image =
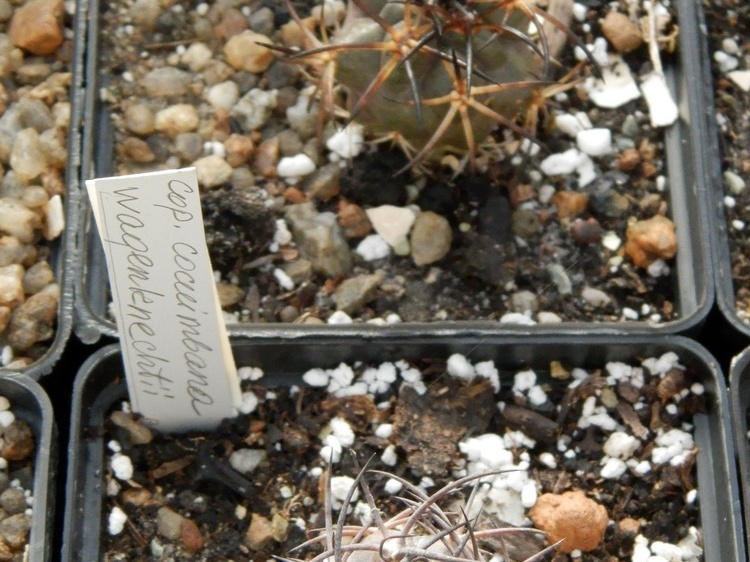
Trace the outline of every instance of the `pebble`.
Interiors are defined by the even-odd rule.
[[[212,60],[213,56],[212,50],[203,42],[195,42],[188,46],[185,51],[181,56],[181,62],[186,65],[192,72],[196,73],[201,71],[208,67]]]
[[[252,550],[256,551],[260,550],[273,539],[273,526],[270,520],[257,513],[252,513],[249,525],[245,535],[245,544]]]
[[[181,537],[181,528],[184,517],[178,513],[163,505],[157,512],[156,519],[157,532],[163,537],[171,540],[175,540]]]
[[[626,240],[625,251],[637,267],[646,268],[657,259],[670,259],[675,256],[677,249],[677,242],[674,223],[669,219],[659,214],[649,219],[639,221],[629,226],[626,232]]]
[[[6,518],[0,521],[0,535],[4,541],[12,550],[17,551],[22,549],[26,543],[29,532],[31,528],[31,517],[23,513],[19,513]]]
[[[126,109],[123,116],[126,128],[133,133],[142,136],[150,135],[155,129],[155,115],[147,105],[143,104],[135,104]]]
[[[204,540],[201,532],[198,526],[192,519],[184,518],[180,525],[180,540],[185,548],[190,551],[196,551],[202,549],[204,545]]]
[[[227,308],[239,303],[244,299],[246,293],[244,289],[236,285],[228,283],[216,283],[216,286],[221,308]]]
[[[417,216],[411,234],[411,258],[417,266],[432,264],[443,258],[450,250],[452,242],[452,231],[448,219],[431,211],[424,211]]]
[[[750,91],[750,70],[736,70],[728,72],[727,77],[739,87],[742,91],[746,92]]]
[[[204,187],[209,188],[214,188],[223,184],[229,180],[232,175],[233,168],[227,163],[225,159],[217,155],[210,155],[198,159],[192,164],[195,166],[199,184]]]
[[[122,155],[129,160],[136,163],[148,163],[154,161],[156,157],[147,142],[137,137],[128,137],[121,142],[120,147]]]
[[[147,97],[179,97],[185,95],[191,82],[192,78],[191,74],[185,71],[172,67],[159,67],[150,71],[139,81],[139,85],[144,89]]]
[[[636,49],[643,43],[643,35],[639,25],[633,21],[626,15],[613,10],[608,12],[601,24],[601,29],[604,36],[618,52],[625,53]]]
[[[228,164],[234,168],[242,167],[249,162],[254,152],[254,144],[251,138],[245,135],[233,133],[224,141],[224,146],[226,153],[226,159]]]
[[[14,45],[36,55],[42,56],[55,53],[62,44],[64,39],[62,26],[63,10],[63,0],[31,0],[18,8],[11,19],[8,34]]]
[[[513,212],[511,219],[511,226],[513,233],[520,237],[525,239],[533,236],[539,232],[541,228],[541,222],[538,215],[535,211],[527,209],[518,209]]]
[[[620,153],[617,164],[617,169],[623,171],[634,171],[641,162],[640,152],[635,148],[627,148]]]
[[[286,212],[286,220],[303,257],[309,260],[312,264],[313,269],[329,277],[336,277],[346,274],[351,268],[352,257],[350,249],[339,227],[336,215],[330,212],[318,213],[312,203],[304,203],[290,206]]]
[[[572,294],[572,283],[564,267],[560,264],[549,264],[546,268],[551,281],[556,288],[559,294],[563,295]]]
[[[539,324],[558,324],[563,322],[561,317],[555,313],[548,311],[540,311],[537,315],[537,320]]]
[[[723,174],[724,183],[732,194],[736,195],[740,195],[744,192],[746,187],[746,183],[744,179],[735,172],[730,170],[726,170]]]
[[[174,152],[181,160],[192,163],[203,155],[203,144],[201,134],[194,132],[187,132],[185,133],[181,133],[176,136],[173,144],[174,148]]]
[[[603,230],[599,222],[594,218],[589,218],[585,220],[576,220],[571,226],[570,232],[572,240],[578,244],[591,244],[598,243],[602,238],[602,234]]]
[[[537,295],[530,291],[524,290],[522,291],[518,291],[512,294],[510,298],[510,307],[514,312],[523,313],[530,311],[534,313],[538,311],[539,305]]]
[[[186,133],[195,130],[199,123],[199,115],[194,105],[181,103],[165,108],[157,112],[155,118],[155,129],[164,133],[171,138],[175,138],[179,133]]]
[[[150,443],[153,439],[153,432],[139,421],[134,418],[132,414],[118,410],[114,410],[110,416],[110,420],[117,426],[124,429],[128,433],[130,443],[134,445],[142,445]]]
[[[372,232],[372,227],[365,211],[358,205],[344,201],[339,204],[338,217],[339,223],[346,238],[360,238],[366,236]]]
[[[414,212],[409,208],[390,205],[383,205],[381,206],[372,208],[365,211],[368,218],[375,232],[381,236],[394,250],[397,255],[408,255],[410,251],[408,236],[417,218]]]
[[[253,73],[260,73],[268,69],[274,59],[274,52],[259,43],[273,44],[273,42],[268,36],[248,30],[245,30],[234,35],[228,40],[224,46],[224,54],[228,63],[235,69]]]
[[[40,177],[46,170],[48,166],[47,158],[45,152],[41,143],[39,134],[34,128],[26,128],[18,133],[13,144],[10,155],[10,165],[20,181],[24,184],[28,184]]]
[[[131,6],[128,12],[134,24],[147,30],[152,30],[155,26],[162,10],[159,0],[136,0]]]
[[[261,128],[268,120],[274,108],[276,108],[278,101],[278,94],[276,90],[269,91],[253,88],[243,95],[231,110],[230,115],[240,126],[244,132],[249,132]]]
[[[25,351],[32,347],[35,343],[51,339],[54,334],[54,324],[56,319],[59,296],[41,292],[31,296],[12,312],[7,335],[8,342],[16,349],[20,351]]]
[[[603,291],[599,289],[588,286],[585,286],[581,292],[581,297],[590,305],[598,308],[605,307],[611,303],[611,298]]]
[[[207,93],[206,98],[213,108],[231,110],[238,101],[240,96],[239,88],[235,82],[231,81],[225,81],[214,85],[209,88]]]
[[[279,143],[278,138],[274,137],[265,140],[260,143],[253,154],[252,168],[254,172],[266,178],[271,178],[276,176],[276,168],[279,158]]]
[[[563,543],[558,547],[562,552],[569,553],[575,550],[586,552],[596,549],[603,539],[608,524],[609,518],[606,508],[586,496],[584,492],[578,490],[565,492],[561,495],[548,493],[540,496],[528,515],[538,529],[547,533],[549,542],[554,543],[565,538]]]
[[[0,305],[15,307],[24,302],[25,296],[23,285],[24,268],[20,265],[16,264],[0,267]]]
[[[588,197],[583,193],[575,191],[558,191],[551,197],[551,203],[556,207],[558,216],[562,219],[575,217],[581,214],[586,210],[588,203]]]
[[[23,460],[29,457],[34,452],[35,446],[34,435],[29,425],[25,422],[21,420],[17,420],[4,429],[3,438],[4,442],[0,451],[3,458],[12,461]]]
[[[333,295],[337,310],[342,311],[350,315],[356,313],[368,302],[376,296],[377,290],[385,278],[385,272],[378,270],[375,273],[367,275],[360,275],[346,279],[339,285]]]
[[[310,176],[305,179],[303,187],[305,192],[308,197],[312,197],[325,202],[339,194],[340,188],[339,182],[341,169],[338,164],[327,164],[316,169]],[[338,214],[340,224],[341,222],[341,213]]]
[[[6,512],[11,515],[25,512],[28,507],[26,500],[26,495],[23,489],[17,488],[8,488],[0,494],[0,507]]]

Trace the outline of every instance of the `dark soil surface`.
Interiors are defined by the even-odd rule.
[[[204,209],[210,254],[223,283],[238,287],[224,307],[239,322],[278,322],[327,321],[338,306],[331,295],[348,278],[380,271],[385,275],[379,287],[350,315],[354,321],[384,320],[394,313],[404,322],[447,320],[497,320],[509,312],[526,312],[536,321],[540,311],[553,314],[546,321],[669,321],[677,318],[674,266],[668,275],[655,277],[635,265],[623,250],[628,224],[660,214],[670,215],[668,192],[659,183],[670,174],[663,150],[662,131],[651,127],[643,98],[611,110],[594,106],[580,85],[547,100],[540,112],[536,135],[543,148],[533,156],[518,151],[519,141],[501,130],[494,136],[486,154],[486,170],[453,178],[450,168],[433,168],[428,175],[393,175],[405,162],[400,153],[371,148],[340,171],[338,192],[324,201],[306,194],[320,212],[341,213],[345,206],[354,204],[364,209],[385,204],[401,206],[411,203],[444,216],[452,226],[452,246],[445,258],[429,266],[416,266],[410,257],[395,256],[368,262],[354,253],[351,272],[334,278],[313,272],[289,290],[282,287],[274,271],[300,259],[299,249],[292,245],[273,250],[274,222],[283,216],[297,193],[277,177],[264,177],[253,160],[220,187],[204,194]],[[181,99],[147,98],[137,84],[148,70],[175,63],[174,49],[197,40],[191,28],[200,17],[195,3],[183,2],[179,12],[164,12],[153,30],[134,27],[121,1],[102,5],[100,68],[109,78],[108,108],[115,122],[115,172],[120,175],[191,163],[174,155],[174,141],[159,132],[143,137],[156,158],[148,164],[134,162],[117,146],[133,134],[123,129],[123,113],[137,102],[157,110],[178,102],[200,106],[204,141],[221,141],[239,126],[225,115],[212,114],[200,95],[209,80],[201,72],[194,75],[190,94]],[[575,147],[575,141],[557,129],[552,116],[556,113],[584,113],[594,126],[612,130],[614,152],[594,159],[598,177],[584,188],[575,174],[547,177],[537,170],[543,157]],[[241,131],[258,142],[289,132],[284,110],[295,103],[299,90],[308,84],[295,68],[277,60],[264,75],[235,72],[228,78],[239,84],[241,96],[251,88],[278,89],[280,103],[260,131]],[[542,195],[548,185],[560,191],[583,192],[589,199],[585,207],[572,216],[561,218],[558,208]],[[606,7],[590,1],[585,32],[576,19],[571,25],[586,44],[601,36],[600,21]],[[650,71],[646,44],[623,56],[636,76]],[[283,3],[249,2],[250,13],[265,6],[273,9],[276,29],[290,20]],[[623,245],[611,251],[601,244],[603,234],[616,233]],[[607,295],[604,301],[583,298],[584,288],[595,288]],[[200,38],[221,58],[222,42],[215,37]],[[576,64],[570,45],[560,55],[566,68]],[[527,290],[533,295],[521,306],[513,297]],[[346,240],[353,251],[362,239],[361,232]],[[664,65],[672,65],[675,55],[662,52]],[[211,2],[208,19],[218,13]],[[296,6],[304,16],[305,6]]]
[[[107,498],[104,519],[115,505],[123,509],[129,518],[122,533],[111,537],[103,527],[104,550],[99,559],[111,561],[267,560],[272,556],[286,556],[316,528],[324,527],[325,461],[321,458],[322,436],[326,435],[334,418],[346,420],[355,435],[351,448],[359,466],[371,458],[370,468],[385,470],[416,484],[435,483],[426,490],[432,493],[470,466],[458,443],[493,432],[510,440],[514,467],[535,483],[539,494],[580,490],[606,508],[610,521],[600,546],[576,559],[584,562],[630,560],[636,541],[678,543],[699,523],[699,500],[687,500],[695,489],[694,451],[688,451],[682,465],[652,462],[650,471],[637,475],[632,467],[641,461],[651,462],[658,436],[673,428],[688,429],[693,415],[704,410],[704,397],[695,389],[692,372],[673,367],[657,376],[644,369],[644,384],[640,388],[637,370],[614,381],[607,369],[571,373],[559,364],[553,365],[554,378],[540,372],[536,382],[549,398],[538,406],[531,405],[532,390],[522,390],[519,377],[511,389],[512,373],[500,373],[502,386],[496,394],[489,379],[479,377],[470,382],[446,375],[444,363],[424,362],[419,365],[426,391],[422,396],[413,385],[397,381],[381,387],[376,395],[333,396],[320,389],[308,387],[268,388],[257,383],[243,383],[259,400],[256,411],[228,422],[216,433],[171,437],[159,434],[148,445],[130,445],[130,433],[107,422],[105,441],[117,440],[135,467],[130,482],[120,482]],[[617,478],[603,478],[602,449],[612,431],[596,425],[580,428],[595,403],[597,413],[607,412],[621,432],[641,436],[630,467]],[[189,550],[187,532],[172,541],[158,534],[155,514],[165,506],[192,521],[200,534],[199,548]],[[244,479],[228,465],[231,451],[248,448],[264,450],[267,458]],[[369,483],[385,519],[404,508],[396,493],[383,491],[387,479],[372,475]],[[333,475],[356,475],[358,468],[345,451],[340,463],[333,465]],[[523,560],[541,546],[538,540],[515,544],[514,560]],[[265,532],[247,530],[261,517],[268,523]],[[385,464],[383,453],[389,447],[395,451],[395,465]],[[309,560],[317,550],[310,548],[295,552],[293,556]],[[355,382],[362,380],[364,366],[354,367]],[[376,429],[392,423],[390,438]],[[107,469],[107,489],[112,490],[115,479]],[[553,559],[560,562],[574,559],[560,552]]]

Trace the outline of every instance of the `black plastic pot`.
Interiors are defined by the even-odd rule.
[[[55,490],[57,467],[58,439],[51,403],[39,384],[24,375],[0,375],[0,396],[4,396],[11,402],[12,410],[17,418],[29,424],[36,440],[33,487],[34,502],[31,528],[28,540],[29,548],[29,562],[46,562],[52,559],[52,547],[54,526]]]
[[[473,338],[408,339],[400,341],[362,341],[357,339],[301,341],[235,340],[233,350],[238,366],[249,365],[261,367],[266,375],[264,379],[269,386],[301,383],[301,374],[311,367],[333,367],[341,362],[411,360],[426,358],[444,359],[453,353],[463,353],[475,361],[493,359],[499,370],[515,370],[526,366],[546,372],[552,359],[583,367],[603,365],[607,361],[631,361],[672,351],[679,355],[681,363],[691,369],[705,387],[708,400],[708,413],[694,416],[694,437],[699,453],[696,459],[698,490],[706,560],[733,562],[746,559],[741,524],[741,514],[728,402],[724,379],[715,360],[699,344],[681,337],[591,337],[584,342],[571,336],[493,339],[484,341]],[[104,504],[105,442],[100,430],[111,408],[126,396],[122,375],[121,357],[117,345],[112,345],[101,349],[89,358],[78,373],[75,385],[69,458],[63,552],[64,562],[103,560]]]
[[[68,157],[66,166],[64,203],[65,228],[60,237],[51,244],[49,261],[60,289],[55,335],[48,345],[46,353],[31,364],[24,368],[11,370],[0,368],[0,372],[21,372],[35,380],[50,373],[59,359],[72,332],[73,320],[74,282],[77,258],[76,251],[80,212],[79,208],[82,119],[84,100],[83,76],[84,72],[84,58],[86,47],[86,2],[81,1],[77,6],[74,25],[74,41],[70,69],[72,76],[70,88],[70,121],[67,142]]]
[[[697,54],[695,73],[695,81],[704,93],[705,99],[703,112],[697,113],[695,127],[698,133],[703,135],[702,145],[704,149],[703,157],[707,174],[707,197],[709,204],[710,236],[717,305],[724,318],[735,331],[742,335],[743,347],[750,339],[750,324],[743,322],[737,314],[735,292],[733,281],[728,226],[725,211],[722,166],[722,157],[716,115],[716,110],[708,36],[708,29],[702,8],[698,13],[699,17],[692,26],[700,30],[700,50]]]
[[[337,334],[357,334],[367,337],[407,334],[415,330],[429,330],[444,334],[472,333],[495,334],[582,332],[621,334],[630,333],[689,333],[698,331],[713,302],[713,281],[710,270],[706,224],[707,211],[703,193],[702,139],[692,125],[692,113],[700,109],[699,90],[694,87],[695,53],[699,50],[700,38],[690,24],[687,31],[680,34],[681,67],[669,73],[668,79],[681,111],[680,120],[665,132],[666,157],[668,165],[671,217],[676,224],[679,250],[676,257],[676,307],[680,318],[658,325],[652,325],[646,322],[612,323],[569,323],[551,326],[509,326],[487,321],[444,322],[422,325],[411,323],[400,326],[373,326],[359,324],[335,327],[293,324],[234,324],[227,326],[231,335],[245,334],[261,337],[289,336],[296,337]],[[86,198],[83,197],[80,245],[80,262],[77,275],[76,333],[84,342],[93,343],[103,335],[117,337],[116,325],[107,315],[109,297],[105,259]],[[106,105],[100,100],[99,91],[107,85],[109,77],[99,70],[99,2],[92,2],[88,28],[87,81],[88,85],[84,123],[82,172],[84,179],[107,176],[113,172],[112,156],[114,152],[113,128]],[[680,20],[693,21],[700,7],[692,0],[678,0]]]
[[[739,475],[743,497],[746,544],[750,545],[750,443],[748,439],[748,415],[750,415],[750,347],[733,359],[730,368],[730,393],[732,413],[739,467]]]

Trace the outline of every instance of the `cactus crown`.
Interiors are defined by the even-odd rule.
[[[338,84],[345,86],[350,120],[355,119],[377,138],[395,140],[410,157],[409,167],[426,159],[439,157],[447,151],[466,153],[473,168],[478,146],[497,125],[505,126],[524,136],[531,136],[514,122],[549,82],[551,63],[554,57],[547,39],[547,30],[561,31],[570,36],[565,24],[532,3],[516,0],[350,0],[344,23],[329,36],[320,19],[320,37],[310,31],[290,6],[290,12],[305,33],[307,44],[303,51],[289,53],[291,59],[311,67],[317,75],[323,114],[335,112],[334,93]]]

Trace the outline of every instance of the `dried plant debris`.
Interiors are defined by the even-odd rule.
[[[713,63],[714,92],[716,104],[716,115],[720,138],[723,175],[723,205],[725,210],[735,296],[735,306],[738,318],[746,324],[750,324],[750,239],[747,234],[750,223],[750,196],[746,187],[750,165],[750,49],[745,39],[750,31],[750,9],[741,2],[729,1],[713,1],[705,4]]]
[[[431,519],[450,513],[445,526],[489,555],[483,559],[522,561],[565,538],[556,548],[555,560],[646,560],[651,556],[697,561],[703,559],[694,463],[698,451],[692,436],[691,416],[705,410],[704,388],[673,352],[635,364],[611,363],[590,371],[554,363],[549,371],[499,372],[492,361],[474,362],[458,354],[445,361],[399,362],[314,369],[302,374],[303,385],[268,388],[259,368],[243,367],[243,413],[214,433],[171,436],[153,433],[124,407],[112,411],[107,427],[106,504],[102,530],[106,560],[266,560],[272,556],[310,560],[338,544],[327,539],[334,520],[338,531],[372,545],[354,529],[371,529],[379,516],[397,536],[408,535],[402,525],[433,497],[440,506],[423,513]],[[420,534],[432,526],[422,521]]]
[[[677,249],[669,198],[669,175],[663,147],[663,131],[676,114],[659,70],[673,63],[677,24],[672,8],[650,3],[629,3],[629,9],[591,8],[565,0],[550,2],[546,14],[566,7],[571,32],[585,48],[563,34],[564,48],[554,56],[562,24],[549,31],[541,7],[523,14],[522,3],[458,2],[377,3],[385,11],[410,10],[409,30],[421,38],[404,53],[395,48],[399,31],[373,11],[382,41],[348,37],[357,53],[370,56],[374,48],[392,48],[378,77],[398,82],[369,81],[361,95],[370,101],[360,108],[335,77],[343,50],[331,43],[346,26],[348,3],[338,1],[290,3],[253,0],[241,6],[211,1],[198,3],[119,0],[102,5],[100,67],[107,80],[100,93],[114,125],[114,173],[123,174],[195,165],[201,187],[210,250],[228,323],[376,323],[454,320],[488,320],[520,324],[590,321],[663,323],[679,317],[673,262]],[[449,33],[469,34],[471,10],[480,11],[478,37],[493,29],[492,48],[508,43],[538,70],[530,102],[514,108],[486,98],[483,88],[498,89],[481,59],[482,45],[462,39],[454,50],[431,51],[431,40],[448,42]],[[457,134],[441,129],[432,133],[457,138],[436,162],[421,153],[432,137],[418,131],[405,152],[390,145],[383,130],[371,125],[367,110],[394,103],[415,116],[420,106],[422,121],[443,123],[452,111]],[[518,125],[487,130],[465,124],[477,111],[418,88],[408,78],[431,59],[436,56],[444,79],[451,76],[467,98]],[[519,17],[536,19],[548,42],[513,27]],[[514,14],[511,26],[493,19],[506,8]],[[522,125],[535,132],[536,145],[517,131]],[[465,72],[471,56],[476,72]]]

